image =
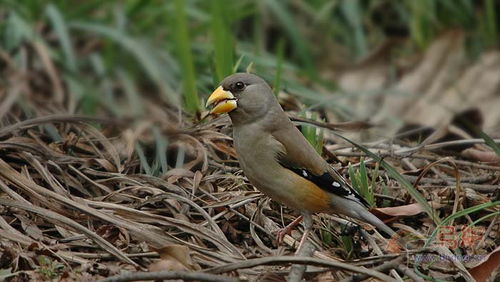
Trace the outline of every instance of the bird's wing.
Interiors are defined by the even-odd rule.
[[[289,126],[283,126],[272,133],[273,137],[282,144],[284,149],[277,157],[278,162],[284,167],[303,177],[312,182],[325,191],[356,202],[368,207],[369,206],[365,199],[358,194],[315,150],[309,143],[295,126],[290,122]]]

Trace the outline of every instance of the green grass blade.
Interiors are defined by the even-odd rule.
[[[238,59],[234,65],[232,69],[233,74],[234,73],[238,72],[239,67],[240,69],[241,63],[242,63],[244,58],[246,57],[242,54]]]
[[[118,117],[121,117],[123,111],[121,107],[117,107],[117,102],[115,98],[114,88],[115,78],[113,77],[109,77],[107,74],[106,68],[100,54],[96,53],[90,56],[90,64],[94,73],[98,76],[102,78],[98,86],[98,90],[102,95],[101,97],[103,105]],[[71,90],[70,93],[74,93]]]
[[[195,72],[191,48],[191,43],[186,18],[186,14],[184,5],[185,1],[183,0],[175,0],[175,12],[174,31],[176,52],[178,56],[182,70],[182,76],[184,89],[184,104],[187,111],[191,113],[198,111],[200,107],[196,84]]]
[[[435,223],[438,224],[442,221],[440,219],[437,215],[422,194],[416,190],[410,182],[399,173],[396,170],[396,169],[386,162],[379,156],[373,153],[367,148],[350,140],[335,132],[331,131],[334,134],[340,138],[350,143],[362,151],[368,156],[381,164],[379,165],[384,168],[391,177],[397,180],[400,185],[406,189],[413,198],[417,202],[422,206],[424,210]]]
[[[360,187],[366,197],[368,190],[368,180],[366,168],[365,164],[363,159],[361,159],[359,171]]]
[[[343,1],[341,5],[342,9],[347,20],[349,24],[353,31],[354,43],[356,50],[356,55],[361,56],[365,56],[368,52],[368,48],[366,40],[366,37],[362,23],[362,19],[363,13],[360,6],[359,0],[351,0],[349,1]]]
[[[374,194],[375,188],[377,185],[377,180],[379,176],[379,165],[381,165],[377,162],[375,165],[375,169],[371,170],[370,176],[371,174],[371,184],[370,182],[372,201],[372,205],[375,206],[375,199]],[[383,189],[382,190],[383,192]]]
[[[5,47],[6,50],[11,50],[19,46],[24,40],[31,41],[39,38],[38,37],[33,30],[30,23],[28,22],[18,14],[15,12],[11,12],[6,22],[5,33],[3,37],[6,40],[0,40],[0,44]]]
[[[497,212],[493,212],[482,217],[469,224],[466,228],[466,229],[471,228],[480,222],[481,222],[491,217],[495,217],[500,215],[500,211],[495,211]],[[463,237],[463,229],[459,234],[459,238],[462,239]]]
[[[320,129],[319,135],[317,132],[318,128],[314,126],[307,124],[302,124],[301,129],[302,133],[308,142],[314,147],[317,152],[321,154],[323,145],[323,136],[322,129]],[[310,116],[311,119],[316,120],[317,116],[316,113],[312,113],[312,115]],[[308,118],[310,117],[304,114],[304,117]]]
[[[165,138],[161,133],[158,127],[154,127],[153,130],[154,138],[156,141],[156,161],[159,165],[160,171],[160,175],[165,173],[168,171],[167,152],[168,142]]]
[[[497,202],[489,202],[477,205],[460,211],[450,215],[441,222],[438,225],[431,235],[427,240],[425,246],[428,246],[437,235],[440,230],[440,228],[448,223],[453,220],[460,217],[488,208],[498,206],[500,205],[500,201],[495,201]]]
[[[486,19],[487,33],[489,41],[490,41],[489,44],[492,45],[496,44],[498,41],[497,21],[495,5],[495,0],[485,0],[485,7]]]
[[[356,191],[360,192],[359,187],[358,178],[355,171],[353,166],[349,163],[348,169],[349,179],[350,177],[352,187],[356,189]]]
[[[496,154],[500,156],[500,146],[488,135],[478,126],[469,120],[465,118],[460,118],[459,121],[464,124],[467,129],[471,130],[474,134],[479,136],[484,140],[486,145],[487,145],[494,150]]]
[[[369,203],[370,207],[374,207],[374,199],[373,188],[370,187],[369,182],[368,175],[365,163],[363,159],[361,159],[360,167],[359,172],[360,177],[359,178],[360,187],[362,188],[362,195],[367,202]]]
[[[216,81],[219,82],[225,77],[232,74],[233,62],[233,41],[227,20],[227,14],[230,7],[230,2],[223,0],[211,0],[211,24],[212,40],[215,58],[215,65]]]
[[[92,23],[75,21],[67,24],[71,28],[96,33],[108,38],[117,43],[133,55],[147,73],[149,77],[157,86],[168,102],[179,106],[179,98],[167,82],[169,79],[166,77],[168,64],[165,60],[161,60],[158,56],[151,52],[151,49],[142,42],[128,35],[117,29],[104,25]]]
[[[309,42],[299,33],[299,29],[290,11],[286,5],[287,2],[282,1],[270,0],[265,1],[265,2],[270,11],[275,15],[276,20],[280,23],[282,27],[288,35],[292,44],[293,44],[295,53],[299,59],[307,74],[311,78],[316,78],[317,74],[316,69],[314,65],[314,60],[309,48],[305,42]]]
[[[63,16],[59,10],[53,4],[49,4],[46,10],[46,12],[59,39],[65,58],[64,62],[66,66],[70,71],[75,72],[77,67],[76,60],[67,26]]]
[[[128,114],[134,116],[138,116],[144,113],[142,100],[140,96],[139,91],[133,77],[132,77],[122,69],[117,69],[117,76],[119,80],[124,92],[127,99],[130,111],[129,110]]]
[[[185,149],[182,147],[180,147],[177,153],[175,165],[175,168],[182,168],[184,164],[185,160]]]
[[[146,173],[148,175],[152,175],[152,171],[150,166],[147,160],[146,156],[142,147],[139,143],[136,143],[135,148],[137,150],[135,150],[139,158],[141,167],[145,174]]]
[[[431,39],[434,32],[433,28],[434,24],[433,19],[435,19],[435,0],[420,0],[418,1],[408,0],[405,2],[410,13],[409,22],[409,26],[412,37],[418,47],[423,48],[429,44]]]
[[[498,144],[488,135],[482,131],[481,130],[479,134],[485,141],[486,145],[487,145],[493,149],[498,156],[500,156],[500,148],[499,144]]]
[[[365,160],[361,160],[360,167],[358,170],[355,170],[353,166],[350,163],[348,169],[349,178],[351,182],[352,187],[359,193],[361,197],[367,201],[370,207],[374,207],[374,199],[373,190],[374,189],[370,188],[367,171],[364,161]]]
[[[347,255],[347,259],[351,258],[351,257],[353,250],[353,237],[348,235],[341,235],[341,239],[343,248]],[[344,226],[344,228],[349,228],[346,226]]]

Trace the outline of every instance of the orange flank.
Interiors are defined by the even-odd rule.
[[[301,184],[300,185],[294,185],[294,187],[298,187],[291,193],[297,201],[295,201],[296,208],[300,210],[308,211],[313,213],[322,212],[332,212],[331,198],[329,194],[325,191],[312,182],[290,171],[290,174],[293,174],[294,181]]]

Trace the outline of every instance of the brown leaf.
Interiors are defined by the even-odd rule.
[[[492,151],[484,151],[472,148],[471,148],[464,150],[462,153],[463,156],[472,160],[483,162],[492,163],[496,165],[500,165],[500,156],[496,155],[496,153]]]
[[[197,170],[194,175],[193,182],[193,186],[192,190],[193,196],[197,191],[198,189],[200,184],[203,177],[203,173],[198,170]]]
[[[118,226],[110,224],[105,224],[96,229],[96,233],[114,245],[119,247],[121,248],[127,248],[130,242],[130,236],[127,230]]]
[[[202,268],[193,261],[190,255],[188,247],[180,245],[169,245],[159,249],[153,249],[160,254],[160,260],[154,263],[149,266],[149,271],[175,271],[198,270]]]
[[[223,153],[227,155],[229,155],[235,158],[237,158],[237,155],[235,150],[233,147],[229,146],[224,142],[220,142],[216,141],[212,143],[216,149]]]
[[[390,253],[396,254],[397,253],[401,253],[402,249],[397,240],[397,238],[390,238],[392,239],[388,240],[387,246],[385,248],[386,251]]]
[[[485,256],[483,260],[476,266],[469,270],[469,272],[478,282],[487,281],[492,275],[494,271],[499,269],[500,265],[500,246],[499,246],[489,254]]]
[[[173,176],[179,177],[179,178],[183,177],[192,178],[195,176],[194,172],[184,168],[175,168],[167,171],[164,175],[165,178],[169,178]]]
[[[379,216],[383,218],[389,216],[389,217],[404,216],[412,216],[424,212],[424,210],[419,203],[415,203],[407,205],[393,207],[379,208],[374,208],[370,210],[374,214],[379,217]],[[436,209],[440,208],[445,205],[439,203],[430,201],[429,204],[432,207]]]

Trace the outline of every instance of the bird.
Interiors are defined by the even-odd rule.
[[[300,212],[301,216],[286,227],[279,231],[277,237],[278,243],[303,219],[304,232],[297,249],[301,249],[313,226],[312,213],[332,213],[344,215],[370,224],[392,237],[396,234],[393,230],[368,210],[368,204],[330,164],[322,158],[292,122],[282,108],[268,83],[257,75],[249,73],[235,73],[223,79],[219,86],[207,99],[206,107],[212,106],[210,114],[228,114],[232,123],[233,133],[233,143],[236,150],[240,166],[250,183],[263,193],[272,199]]]

